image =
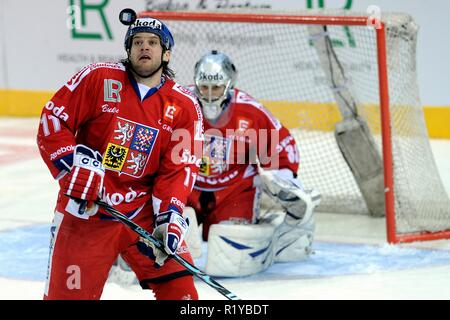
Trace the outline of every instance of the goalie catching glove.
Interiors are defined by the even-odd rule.
[[[303,186],[299,180],[293,177],[293,172],[285,168],[280,170],[261,170],[259,174],[263,183],[263,188],[265,192],[285,209],[286,213],[286,217],[285,222],[289,224],[295,224],[308,221],[312,215],[315,207],[319,205],[321,201],[321,194],[314,190],[305,190]]]
[[[155,225],[153,233],[153,236],[161,241],[164,246],[164,251],[159,249],[152,243],[148,240],[142,237],[138,240],[137,246],[140,252],[154,260],[158,267],[162,266],[169,255],[175,254],[178,249],[182,244],[188,229],[188,221],[183,218],[181,214],[173,210],[169,210],[158,214],[155,218]]]
[[[98,199],[103,183],[105,173],[105,169],[102,163],[102,157],[98,151],[95,151],[84,145],[79,144],[75,147],[73,155],[73,165],[69,173],[64,178],[63,186],[62,187],[64,194],[68,196],[75,201],[78,206],[78,214],[82,215],[87,211],[88,215],[92,215],[96,213],[98,207],[93,202]]]

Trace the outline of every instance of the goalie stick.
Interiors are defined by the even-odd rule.
[[[380,217],[385,215],[384,188],[384,182],[382,158],[366,121],[358,115],[358,103],[352,91],[342,65],[333,46],[326,26],[314,25],[309,25],[308,30],[311,40],[316,50],[323,71],[343,119],[335,125],[335,138],[342,155],[354,177],[355,181],[359,188],[370,214],[375,217]]]
[[[182,257],[176,253],[171,256],[183,267],[193,275],[197,277],[211,287],[230,300],[242,300],[220,284],[208,275],[190,263]],[[150,233],[134,222],[117,210],[106,203],[101,201],[96,201],[96,203],[104,208],[107,212],[141,236],[146,239],[153,243],[159,250],[164,250],[164,246],[162,242],[156,238]]]

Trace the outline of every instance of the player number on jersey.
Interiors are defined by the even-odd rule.
[[[298,163],[299,161],[299,156],[298,149],[293,145],[287,145],[285,149],[288,154],[288,159],[290,163]]]
[[[40,122],[42,126],[42,130],[43,130],[45,136],[49,136],[51,134],[49,126],[49,120],[51,121],[53,128],[54,133],[60,132],[61,128],[60,120],[56,117],[52,115],[43,114],[41,118]]]
[[[184,167],[184,169],[186,172],[186,176],[184,181],[184,185],[191,190],[192,190],[196,180],[197,174],[191,172],[191,168],[189,167]]]

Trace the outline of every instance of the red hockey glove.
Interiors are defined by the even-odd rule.
[[[182,215],[175,211],[169,210],[170,211],[163,212],[157,215],[155,219],[155,226],[153,234],[156,238],[161,240],[164,245],[165,252],[157,248],[150,242],[144,238],[141,237],[137,245],[140,252],[155,260],[156,266],[162,266],[169,255],[173,255],[181,245],[188,230],[188,221],[183,218]]]
[[[66,176],[62,188],[65,194],[73,199],[80,204],[79,214],[83,214],[86,209],[91,203],[97,199],[102,188],[105,169],[102,164],[102,157],[99,152],[95,151],[83,145],[77,145],[74,150],[74,154],[73,165],[70,172]]]

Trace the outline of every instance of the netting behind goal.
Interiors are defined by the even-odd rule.
[[[230,56],[238,70],[237,86],[262,102],[293,132],[300,148],[301,158],[299,176],[306,186],[317,188],[324,196],[319,211],[363,214],[369,211],[354,176],[335,141],[335,125],[343,119],[343,111],[336,102],[336,88],[331,88],[327,74],[314,46],[308,24],[317,23],[317,17],[327,26],[326,31],[331,41],[333,50],[346,78],[346,84],[357,102],[354,112],[367,123],[380,155],[392,161],[394,211],[395,233],[399,235],[426,232],[439,232],[450,228],[450,202],[441,182],[430,147],[422,107],[420,102],[416,68],[416,42],[418,29],[411,17],[403,14],[391,14],[383,16],[386,40],[387,80],[379,72],[380,53],[376,30],[362,23],[365,14],[342,12],[304,12],[293,15],[264,15],[264,19],[259,19],[257,14],[215,14],[204,15],[191,13],[146,13],[166,22],[176,39],[170,66],[176,71],[176,81],[184,85],[192,84],[194,63],[202,56],[213,49],[221,51]],[[388,109],[390,117],[381,116],[380,86],[388,85]],[[383,123],[390,131],[391,139],[383,140],[392,142],[392,150],[386,149],[382,140]]]

